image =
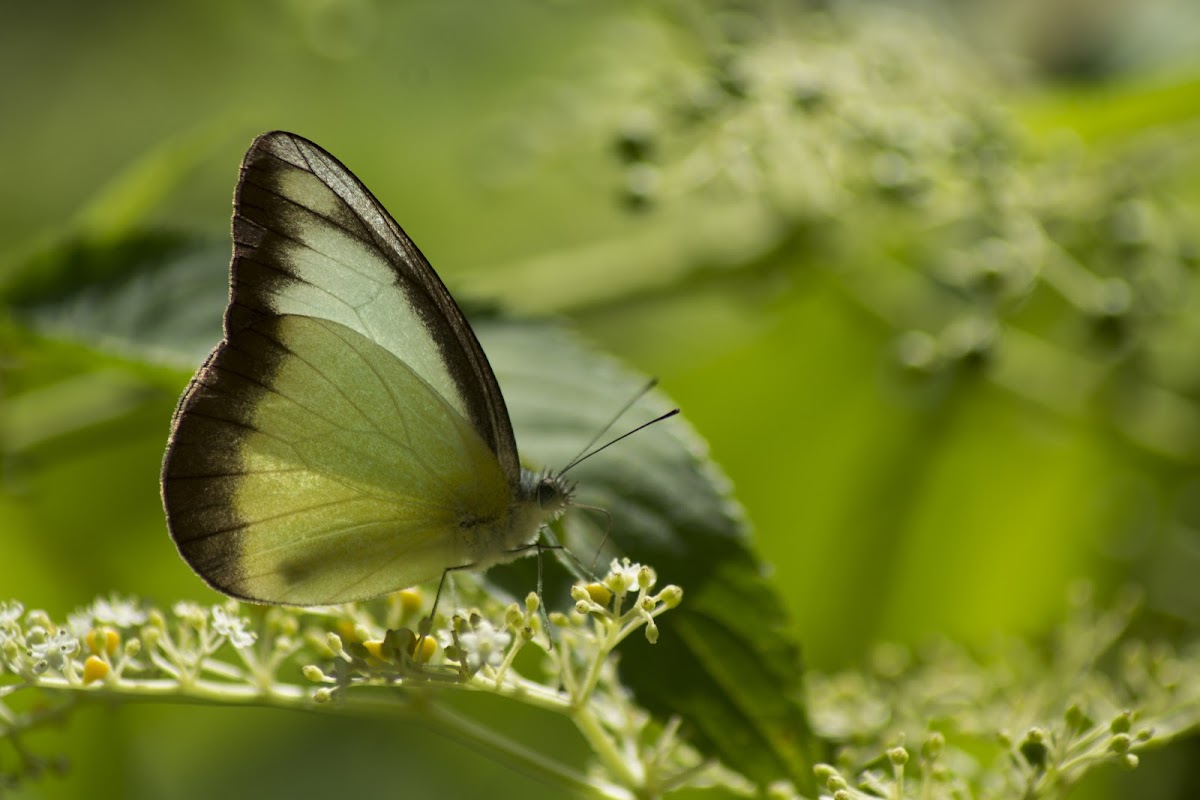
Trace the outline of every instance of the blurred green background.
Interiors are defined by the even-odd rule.
[[[1144,586],[1155,618],[1172,636],[1194,636],[1200,608],[1200,320],[1196,271],[1200,258],[1200,12],[1186,0],[914,3],[388,3],[363,0],[4,5],[0,18],[0,138],[5,192],[0,200],[0,594],[60,615],[111,589],[159,600],[213,597],[178,558],[165,532],[156,481],[172,407],[197,361],[219,337],[219,319],[198,308],[193,353],[157,352],[144,331],[181,324],[131,300],[140,346],[79,336],[93,299],[163,241],[188,241],[196,256],[179,267],[197,287],[226,279],[230,201],[241,155],[256,133],[282,127],[317,141],[358,173],[420,246],[455,293],[521,313],[565,315],[599,346],[663,382],[734,482],[811,666],[828,670],[855,664],[881,639],[915,643],[936,632],[979,645],[1002,633],[1037,635],[1062,616],[1068,585],[1087,577],[1105,592],[1130,580]],[[268,792],[303,796],[383,787],[420,796],[457,796],[504,787],[549,797],[548,789],[419,730],[250,710],[123,708],[80,715],[47,741],[71,757],[72,772],[22,790],[30,797],[256,797]],[[1168,753],[1125,779],[1185,792]],[[49,316],[29,301],[74,271],[82,287]],[[1124,785],[1105,779],[1086,786],[1087,797],[1120,797]],[[547,723],[496,711],[499,726]]]

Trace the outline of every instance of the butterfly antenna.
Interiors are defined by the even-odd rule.
[[[585,458],[584,454],[602,438],[623,415],[639,400],[643,397],[657,385],[657,378],[653,378],[625,403],[603,428],[599,430],[589,442],[582,448],[574,459],[570,462],[568,466],[559,472],[560,476],[569,468]]]
[[[560,477],[568,471],[584,461],[622,440],[648,427],[678,414],[681,409],[675,408],[619,436],[596,449],[579,456],[558,472]]]
[[[554,646],[553,628],[547,610],[544,596],[543,563],[542,558],[543,548],[539,539],[536,543],[537,545],[536,553],[537,561],[537,578],[536,591],[539,602],[539,606],[540,614],[543,620],[548,641],[552,650]]]

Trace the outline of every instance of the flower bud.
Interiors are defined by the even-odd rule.
[[[637,582],[640,589],[645,590],[649,590],[656,582],[657,578],[653,569],[648,566],[642,566],[637,574]]]
[[[82,679],[85,684],[89,684],[103,679],[109,675],[111,671],[110,665],[104,660],[96,655],[89,655],[84,664]]]
[[[675,608],[680,604],[683,594],[683,590],[679,587],[675,585],[667,585],[658,595],[658,600],[669,608]]]
[[[337,634],[333,632],[328,632],[326,639],[326,645],[332,652],[336,656],[346,657],[346,653],[344,647],[342,638]]]
[[[435,653],[438,645],[432,636],[424,636],[414,640],[412,644],[412,651],[410,654],[415,662],[419,664],[423,664],[428,663]]]
[[[398,591],[398,599],[402,613],[407,616],[418,613],[421,609],[423,604],[423,596],[420,590],[415,588],[411,588]]]
[[[593,582],[586,585],[586,595],[596,604],[603,607],[607,607],[612,598],[613,594],[607,587],[597,582]]]

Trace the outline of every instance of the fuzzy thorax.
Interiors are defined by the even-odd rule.
[[[484,567],[506,562],[533,551],[530,547],[536,539],[541,528],[557,519],[570,504],[575,486],[558,476],[547,473],[533,473],[522,469],[520,484],[504,516],[498,519],[476,520],[465,520],[460,528],[463,553],[474,567]]]

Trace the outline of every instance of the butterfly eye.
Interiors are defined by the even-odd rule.
[[[562,498],[562,491],[558,484],[551,478],[543,478],[539,483],[537,489],[537,499],[539,506],[543,508],[560,505]]]

